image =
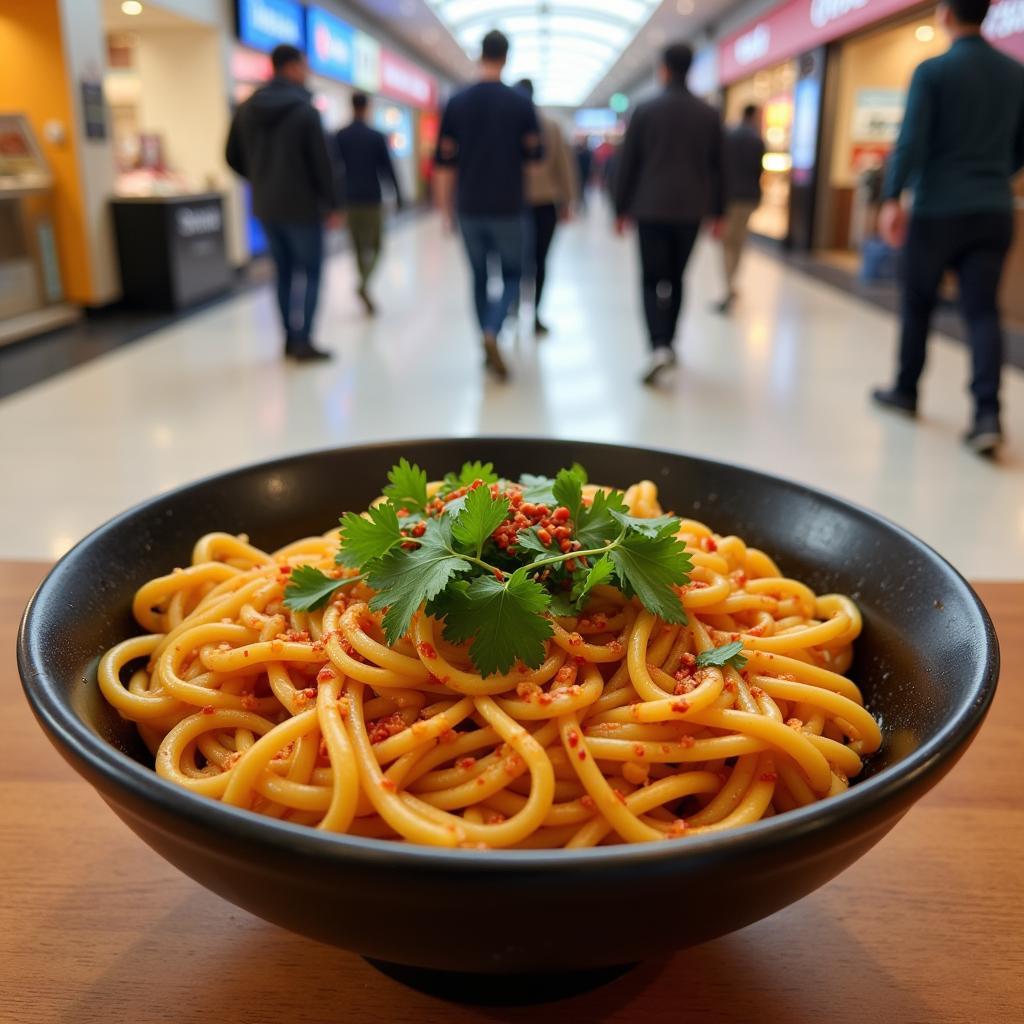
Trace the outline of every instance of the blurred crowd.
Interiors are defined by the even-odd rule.
[[[535,107],[531,81],[502,82],[511,41],[496,29],[483,37],[476,81],[452,95],[442,115],[433,176],[434,200],[448,230],[461,236],[470,270],[472,307],[479,327],[483,364],[497,381],[509,379],[500,337],[508,315],[528,304],[537,338],[549,333],[541,314],[549,251],[559,226],[586,204],[588,185],[601,185],[609,196],[617,234],[636,233],[649,352],[638,378],[649,387],[662,383],[676,367],[686,268],[703,227],[721,245],[722,291],[713,308],[727,316],[737,300],[739,273],[751,216],[760,204],[764,149],[759,108],[747,105],[738,123],[724,127],[718,110],[693,94],[686,83],[694,53],[686,42],[666,46],[658,70],[661,91],[634,109],[620,147],[584,139],[571,148],[558,123]],[[882,234],[888,244],[905,251],[900,342],[894,384],[872,392],[879,407],[914,416],[931,319],[944,272],[955,270],[973,359],[971,386],[976,411],[964,439],[978,453],[994,454],[1002,439],[999,398],[1004,348],[996,293],[1012,234],[1011,178],[1024,164],[1024,67],[991,47],[980,33],[990,0],[944,0],[937,17],[952,42],[947,53],[921,63],[911,82],[905,121],[880,188]],[[275,78],[238,108],[227,143],[228,163],[252,183],[254,213],[264,224],[274,261],[286,356],[303,362],[331,358],[313,339],[326,226],[347,223],[357,264],[359,298],[370,316],[376,311],[370,285],[384,239],[382,205],[385,189],[400,206],[403,200],[384,136],[369,126],[367,96],[353,97],[352,123],[327,140],[305,84],[308,68],[299,49],[279,45],[272,56]]]

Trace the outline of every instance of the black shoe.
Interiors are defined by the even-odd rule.
[[[485,333],[483,337],[483,344],[485,355],[485,366],[501,381],[506,381],[509,376],[509,372],[501,354],[497,339],[494,334]]]
[[[369,295],[365,285],[361,285],[357,290],[357,294],[364,306],[367,315],[372,316],[376,315],[376,307]]]
[[[286,356],[300,362],[312,362],[329,360],[333,358],[333,354],[325,350],[317,348],[310,341],[294,340],[286,350]]]
[[[871,396],[875,404],[883,408],[911,417],[915,417],[917,412],[917,398],[895,388],[877,388],[872,391]]]
[[[549,328],[538,319],[536,319],[534,326],[534,333],[537,338],[545,337],[550,333]]]
[[[1003,438],[998,416],[994,414],[978,415],[970,430],[964,435],[964,443],[977,454],[985,456],[994,456],[1002,443]]]

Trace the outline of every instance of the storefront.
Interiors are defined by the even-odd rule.
[[[873,230],[873,213],[880,171],[902,123],[906,92],[913,70],[920,61],[946,49],[948,42],[934,24],[934,5],[907,0],[788,0],[726,36],[718,46],[718,78],[725,91],[725,120],[735,123],[747,102],[759,105],[768,150],[764,162],[765,201],[751,222],[753,230],[793,248],[850,252]],[[984,30],[991,42],[1020,59],[1024,58],[1024,0],[1002,0],[993,6]],[[1018,249],[1024,247],[1018,230]]]
[[[271,74],[268,53],[281,42],[294,45],[306,52],[311,74],[309,84],[326,131],[334,132],[349,122],[352,116],[351,97],[356,90],[370,95],[372,103],[372,121],[388,138],[399,181],[406,198],[422,198],[429,167],[425,149],[436,141],[438,89],[437,80],[410,61],[381,46],[377,39],[346,21],[333,10],[319,5],[305,6],[295,0],[238,0],[238,41],[232,56],[235,102],[241,102]],[[249,247],[255,256],[266,250],[262,231],[249,213]]]

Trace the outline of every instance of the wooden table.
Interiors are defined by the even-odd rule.
[[[0,882],[0,1020],[5,1024],[116,1022],[317,1022],[609,1021],[794,1022],[928,1024],[1024,1021],[1024,811],[1019,753],[1024,736],[1024,583],[979,586],[1003,643],[1004,673],[995,705],[978,739],[957,768],[870,853],[840,877],[794,906],[738,933],[642,967],[587,995],[533,1008],[466,1008],[412,991],[378,973],[357,956],[320,945],[252,917],[192,883],[137,840],[52,750],[22,699],[13,652],[16,626],[31,590],[47,568],[40,563],[0,563]]]

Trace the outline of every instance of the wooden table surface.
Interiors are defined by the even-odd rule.
[[[1024,1021],[1024,809],[1019,751],[1024,740],[1024,583],[979,586],[1003,644],[1004,671],[994,708],[974,745],[953,772],[868,855],[827,886],[763,922],[699,947],[641,967],[589,994],[535,1008],[462,1007],[404,988],[355,956],[280,930],[219,899],[173,869],[133,835],[55,753],[32,718],[20,690],[14,655],[15,632],[24,604],[47,567],[36,563],[0,563],[0,1021],[6,1024],[117,1022],[329,1022],[602,1021],[801,1022],[911,1024]]]

